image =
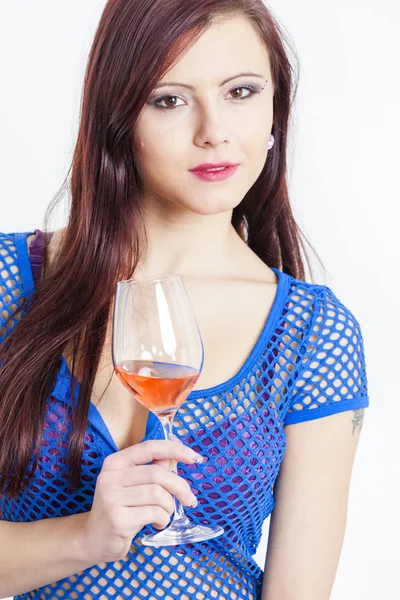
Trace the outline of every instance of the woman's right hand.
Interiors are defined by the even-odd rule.
[[[149,440],[126,448],[105,458],[101,471],[97,478],[92,508],[86,513],[82,533],[83,539],[82,543],[84,554],[94,564],[101,562],[111,562],[122,559],[128,552],[134,537],[145,525],[151,524],[158,529],[163,529],[167,526],[174,511],[174,494],[183,505],[192,506],[195,498],[186,480],[159,464],[146,464],[155,461],[173,461],[194,464],[197,454],[181,442],[164,440]]]

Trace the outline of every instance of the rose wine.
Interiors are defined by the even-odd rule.
[[[142,360],[130,360],[115,366],[115,372],[124,385],[130,390],[141,404],[149,410],[155,413],[163,413],[178,409],[190,392],[199,376],[199,371],[191,367],[181,365]]]

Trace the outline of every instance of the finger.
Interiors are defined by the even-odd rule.
[[[121,507],[122,520],[125,524],[127,530],[133,530],[137,528],[137,524],[151,524],[158,529],[164,529],[170,523],[170,514],[160,507],[152,505],[153,506],[145,506],[137,508],[133,507]]]
[[[172,495],[161,485],[138,485],[134,487],[124,488],[124,492],[120,501],[122,506],[128,507],[147,506],[153,505],[155,506],[159,506],[171,515],[174,513],[175,506]],[[188,493],[183,494],[181,493],[185,501],[188,500]]]
[[[161,464],[159,465],[175,473],[177,473],[177,461],[173,459],[166,460],[164,459],[162,460],[157,460],[153,461],[153,464]],[[177,442],[182,444],[181,440],[175,435],[173,433],[172,438],[172,439]]]
[[[158,465],[165,469],[172,471],[171,465],[173,466],[175,462],[175,467],[176,465],[176,461],[165,459],[159,460],[155,459],[157,460],[153,460],[152,463],[154,465]]]
[[[150,463],[154,460],[172,459],[189,464],[196,462],[202,462],[202,458],[195,452],[180,442],[165,440],[150,440],[139,443],[107,456],[103,463],[102,471],[124,469],[130,466],[143,465]]]
[[[171,494],[189,498],[191,491],[189,483],[181,477],[167,469],[163,468],[158,465],[153,465],[149,466],[137,466],[115,471],[112,475],[112,478],[109,473],[103,481],[104,485],[109,491],[110,487],[127,489],[126,488],[136,489],[140,485],[146,485],[155,484],[161,486]]]

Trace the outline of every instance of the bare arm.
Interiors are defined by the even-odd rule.
[[[343,412],[314,420],[286,426],[287,448],[276,483],[274,495],[276,504],[271,517],[262,593],[262,600],[329,600],[337,569],[345,533],[350,482],[353,463],[363,419],[364,409]]]
[[[96,564],[88,561],[83,552],[81,539],[82,521],[86,516],[86,512],[75,515],[46,519],[25,523],[0,521],[0,598],[5,598],[23,593],[51,583],[77,573]]]

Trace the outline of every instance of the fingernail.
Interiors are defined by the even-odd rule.
[[[194,461],[192,462],[200,463],[204,461],[205,460],[204,457],[197,453],[189,449],[188,449],[186,453],[186,454],[190,460]]]
[[[202,463],[207,460],[204,456],[201,455],[196,453],[194,458],[194,462],[198,463]]]
[[[192,493],[192,501],[190,505],[191,507],[196,508],[198,505],[198,500],[196,496]]]

